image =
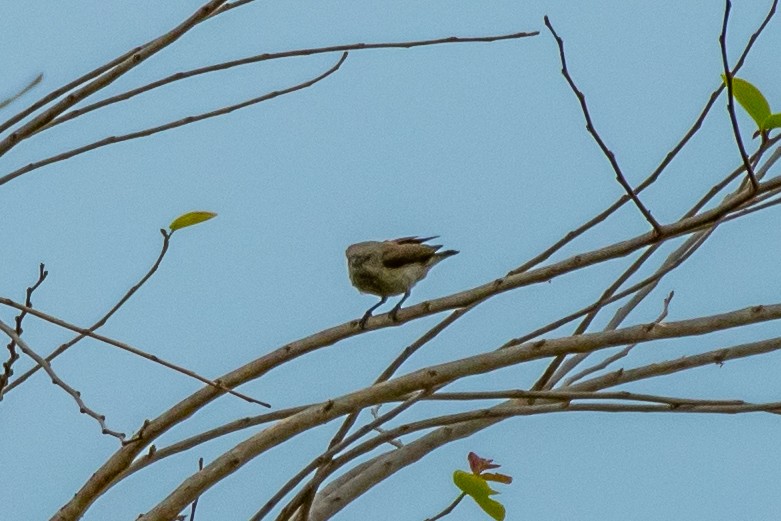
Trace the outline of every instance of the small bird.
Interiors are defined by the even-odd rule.
[[[408,237],[383,241],[370,241],[353,244],[346,249],[350,281],[360,292],[372,294],[381,297],[380,302],[368,309],[359,322],[359,326],[362,330],[374,310],[386,302],[389,296],[403,294],[402,298],[393,308],[390,313],[390,318],[395,321],[399,310],[404,301],[410,296],[410,292],[414,285],[425,277],[430,269],[442,260],[460,252],[454,250],[438,251],[443,245],[428,245],[424,243],[439,236],[422,238]]]

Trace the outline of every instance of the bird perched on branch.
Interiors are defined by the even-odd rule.
[[[460,252],[454,250],[438,251],[443,245],[428,245],[423,243],[438,237],[408,237],[383,241],[370,241],[353,244],[346,249],[350,281],[360,292],[372,294],[381,297],[380,302],[368,309],[359,322],[359,326],[362,330],[374,310],[386,302],[389,296],[403,294],[402,298],[393,308],[390,313],[390,318],[396,321],[397,314],[404,301],[410,296],[410,292],[414,285],[425,277],[430,269],[442,260]]]

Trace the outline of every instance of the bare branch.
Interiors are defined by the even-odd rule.
[[[80,77],[48,94],[24,110],[0,125],[0,133],[5,131],[34,112],[79,86],[124,62],[130,57],[135,55],[148,46],[155,43],[158,39],[157,38],[134,48],[120,56],[101,66],[85,74]],[[228,10],[253,1],[254,0],[241,0],[241,1],[224,4],[210,15],[196,23],[200,23]],[[65,108],[58,113],[64,112]]]
[[[726,35],[731,7],[731,0],[726,0],[724,14],[722,30],[719,40],[724,71],[724,77],[727,89],[727,107],[735,139],[748,177],[750,181],[752,191],[756,191],[758,187],[758,181],[749,160],[740,132],[735,112],[733,90],[733,72],[730,71],[727,54],[726,43]]]
[[[519,400],[532,399],[546,401],[558,401],[569,402],[581,400],[610,400],[647,402],[670,405],[675,407],[689,405],[743,405],[748,403],[742,400],[708,400],[635,393],[624,391],[615,392],[597,391],[529,391],[517,389],[512,390],[436,393],[423,399],[430,401],[465,401],[499,399],[508,400],[512,399]]]
[[[641,380],[680,372],[697,367],[714,364],[721,365],[728,361],[769,353],[781,349],[781,336],[770,339],[742,344],[714,350],[699,354],[686,356],[673,360],[650,364],[629,370],[621,369],[584,381],[571,387],[567,391],[574,391],[602,389]]]
[[[551,331],[575,318],[586,314],[585,318],[578,326],[573,334],[580,334],[586,331],[598,313],[607,305],[621,298],[615,292],[653,255],[660,246],[660,242],[647,248],[645,252],[622,273],[603,293],[597,301],[586,309],[570,315],[534,332],[535,336],[526,335],[523,341],[534,338],[543,332]],[[564,355],[555,358],[531,388],[533,390],[541,390],[546,388],[554,374],[564,361]],[[661,278],[668,271],[656,273],[653,277],[644,280],[641,284],[632,286],[631,293],[627,290],[619,294],[625,296],[641,289]]]
[[[158,257],[146,274],[132,287],[126,292],[114,306],[87,330],[93,332],[103,326],[108,320],[114,314],[128,301],[133,294],[145,284],[158,269],[168,249],[170,240],[171,234],[162,228],[160,231],[163,237],[163,243]],[[46,361],[50,362],[74,345],[88,336],[81,333],[69,341],[61,345],[46,357]],[[8,392],[25,381],[39,370],[41,366],[36,366],[31,369],[13,381],[8,387],[6,392]],[[28,302],[27,307],[31,306]]]
[[[587,376],[606,368],[616,361],[626,356],[638,344],[634,343],[627,346],[620,351],[606,358],[601,362],[583,370],[565,381],[563,387],[568,387]],[[674,295],[674,291],[671,291],[663,302],[663,310],[653,323],[657,324],[661,324],[663,320],[667,317],[670,303]]]
[[[309,408],[252,436],[218,457],[201,472],[186,479],[163,500],[148,512],[140,517],[138,521],[162,521],[176,514],[196,497],[228,475],[234,472],[263,452],[308,429],[359,409],[419,390],[431,389],[469,375],[484,374],[503,367],[560,354],[593,351],[627,343],[697,335],[759,322],[781,318],[781,304],[757,306],[727,313],[661,325],[647,324],[617,330],[524,344],[426,368]]]
[[[567,244],[606,219],[632,198],[625,194],[605,210],[575,229],[571,231],[547,249],[521,266],[509,272],[508,276],[527,271],[547,259]],[[665,157],[655,170],[636,188],[635,193],[638,194],[656,182],[667,167],[699,130],[707,115],[725,86],[722,81],[712,93],[693,125],[682,138]],[[735,73],[741,69],[754,44],[765,29],[775,14],[778,0],[774,0],[764,20],[748,41],[733,71]],[[717,195],[713,193],[710,197]],[[738,175],[739,171],[734,175]]]
[[[242,418],[216,428],[198,434],[166,447],[158,449],[153,445],[147,453],[136,460],[118,477],[117,481],[123,479],[129,475],[167,457],[184,452],[203,443],[240,430],[286,418],[313,406],[309,404],[280,410],[256,416]]]
[[[64,99],[39,115],[0,141],[0,157],[24,139],[32,135],[57,116],[80,101],[110,84],[118,78],[150,57],[173,43],[198,23],[207,17],[227,0],[210,0],[184,21],[172,30],[149,43],[83,87],[70,94]]]
[[[462,500],[466,497],[466,493],[461,493],[455,500],[451,502],[451,504],[444,509],[440,513],[430,518],[428,518],[424,521],[436,521],[444,517],[452,512]]]
[[[261,401],[238,392],[225,385],[219,380],[213,381],[181,366],[172,363],[122,342],[74,325],[53,316],[15,302],[4,297],[0,297],[0,304],[17,309],[56,325],[113,346],[188,376],[213,387],[221,392],[226,392],[251,403],[255,403],[267,407],[271,406],[267,403]],[[40,366],[40,360],[36,359]]]
[[[108,435],[124,440],[125,434],[109,429],[105,422],[105,416],[100,414],[89,408],[81,398],[80,393],[63,381],[43,358],[32,350],[19,336],[15,331],[0,320],[0,330],[12,339],[22,351],[24,353],[35,360],[44,370],[49,376],[54,384],[66,391],[76,402],[79,407],[80,412],[89,416],[97,421],[101,428],[102,433]]]
[[[730,220],[728,216],[722,218],[711,227],[696,233],[688,239],[678,248],[671,253],[653,276],[647,279],[648,283],[638,288],[639,292],[625,305],[618,310],[608,325],[608,329],[617,327],[628,315],[657,285],[661,278],[685,261],[700,247],[719,224]],[[563,357],[557,357],[549,366],[532,389],[551,388],[589,355],[587,354],[577,355],[562,366],[564,361]],[[719,190],[711,189],[708,194],[695,204],[683,217],[693,217]],[[780,151],[776,150],[758,172],[757,179],[763,178],[769,169],[781,156]],[[753,158],[757,161],[766,148],[762,147]],[[725,177],[729,179],[736,177],[740,171],[739,169]],[[739,192],[740,188],[733,195],[725,197],[726,203]],[[723,188],[727,184],[722,182],[716,185]],[[579,328],[576,333],[586,330]],[[641,258],[639,264],[645,261]],[[611,292],[611,286],[606,293]]]
[[[347,53],[344,53],[338,62],[327,71],[314,78],[285,89],[276,91],[213,111],[187,117],[171,122],[139,131],[117,136],[111,136],[39,161],[31,163],[0,178],[0,186],[28,172],[53,163],[65,160],[83,153],[112,144],[148,136],[196,122],[226,114],[242,108],[310,87],[337,71],[347,57]]]
[[[42,81],[43,77],[43,73],[40,73],[30,82],[19,91],[7,98],[0,101],[0,110],[1,110],[21,97],[32,89],[36,86]]]
[[[364,43],[345,44],[323,47],[294,50],[275,53],[265,53],[244,58],[202,67],[185,71],[181,71],[137,88],[129,90],[64,114],[50,122],[45,128],[49,128],[100,108],[132,98],[138,95],[171,83],[199,75],[249,64],[272,60],[337,52],[344,52],[373,49],[402,48],[406,49],[415,47],[457,43],[491,42],[529,37],[538,35],[539,31],[535,31],[480,37],[450,37],[435,39],[400,42]]]
[[[316,471],[315,475],[284,508],[278,517],[284,519],[288,517],[297,509],[302,506],[307,499],[312,497],[317,488],[330,473],[330,465],[335,455],[354,442],[397,416],[428,395],[428,392],[422,391],[408,398],[402,403],[383,415],[375,417],[373,421],[358,429],[355,433],[335,444],[330,445],[328,449],[302,469],[278,490],[272,498],[252,517],[249,521],[259,521],[264,517],[291,491],[307,477],[311,472]]]
[[[195,516],[196,510],[198,503],[199,498],[196,498],[193,502],[191,506],[189,521],[195,521]],[[199,470],[203,470],[203,465],[204,461],[202,457],[200,457],[198,462],[198,466]]]
[[[1,124],[0,125],[0,132],[4,132],[17,123],[34,112],[63,95],[69,91],[109,70],[125,60],[140,50],[144,46],[139,46],[129,51],[115,59],[93,70],[48,94],[30,106]]]
[[[7,361],[3,363],[3,371],[0,375],[0,402],[4,395],[9,391],[11,386],[7,386],[9,380],[13,373],[13,365],[19,356],[16,350],[16,343],[12,338],[6,347],[9,352],[9,357]],[[31,286],[26,289],[25,304],[26,307],[32,307],[32,295],[37,288],[42,284],[48,275],[48,271],[45,270],[45,266],[42,262],[39,266],[39,273],[37,281]],[[15,331],[18,336],[21,336],[23,332],[22,324],[27,312],[23,310],[15,318]]]
[[[374,384],[380,383],[386,381],[397,371],[399,367],[417,351],[426,344],[437,336],[446,328],[476,306],[479,303],[474,303],[470,305],[454,311],[447,317],[432,328],[410,345],[406,347],[394,361],[375,379]],[[347,416],[337,432],[329,443],[329,447],[332,447],[343,440],[349,430],[355,422],[360,411],[357,411]]]
[[[584,94],[580,91],[569,73],[564,52],[564,44],[563,40],[556,32],[552,26],[548,17],[545,15],[544,20],[545,24],[553,35],[558,45],[560,58],[562,67],[562,73],[579,101],[586,123],[586,128],[592,136],[610,163],[615,173],[617,180],[648,222],[649,222],[656,233],[661,235],[662,230],[660,225],[651,214],[649,210],[643,205],[638,196],[627,181],[619,166],[614,154],[606,145],[594,126],[587,106]]]
[[[408,444],[403,448],[381,455],[350,470],[330,483],[322,493],[309,521],[320,521],[329,518],[365,491],[374,483],[381,481],[393,473],[425,456],[437,447],[455,439],[463,438],[479,430],[508,418],[566,412],[593,412],[626,413],[630,412],[665,413],[738,414],[744,413],[763,412],[781,414],[781,402],[753,404],[737,401],[741,403],[656,405],[604,404],[576,404],[562,403],[531,405],[510,402],[488,409],[482,409],[430,418],[401,426],[368,440],[336,460],[331,468],[332,472],[338,468],[385,443],[387,439],[437,427],[441,428]],[[339,495],[331,502],[331,494]]]

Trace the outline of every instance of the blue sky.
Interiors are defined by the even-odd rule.
[[[50,276],[34,296],[34,306],[82,326],[94,322],[148,269],[160,249],[159,229],[187,210],[218,211],[218,219],[176,234],[160,270],[101,332],[213,378],[294,339],[358,317],[375,301],[349,286],[343,252],[350,243],[408,235],[440,235],[442,243],[462,253],[442,264],[413,292],[412,304],[481,284],[523,263],[622,195],[609,166],[586,132],[578,105],[560,73],[557,46],[541,21],[547,13],[565,42],[570,71],[587,97],[595,123],[633,185],[644,179],[690,126],[719,80],[721,61],[717,40],[723,16],[722,2],[330,2],[251,3],[202,25],[101,93],[97,99],[185,69],[261,53],[338,44],[541,31],[539,36],[514,41],[353,52],[337,73],[313,87],[218,118],[102,149],[36,170],[0,188],[0,234],[4,248],[0,294],[20,301],[44,261]],[[377,487],[342,512],[340,519],[423,519],[438,512],[457,494],[449,475],[465,465],[469,450],[497,460],[517,481],[500,489],[511,519],[660,520],[773,519],[781,509],[777,441],[781,428],[776,416],[617,415],[580,413],[514,419],[444,448]],[[35,92],[0,112],[4,119],[38,96],[169,30],[196,9],[200,2],[29,2],[0,5],[0,99],[43,71],[45,79]],[[0,504],[10,519],[44,519],[53,514],[117,447],[63,392],[39,374],[0,402]],[[43,157],[110,135],[134,131],[233,103],[309,79],[334,65],[337,53],[250,65],[183,81],[59,126],[23,143],[0,159],[0,175]],[[664,282],[627,323],[649,322],[659,313],[664,295],[675,289],[670,321],[778,301],[778,208],[721,227],[702,250]],[[626,258],[590,268],[588,276],[571,276],[497,297],[469,314],[405,365],[401,372],[489,350],[592,301],[628,263]],[[198,383],[96,342],[84,341],[53,365],[115,429],[129,432],[197,389]],[[397,328],[360,336],[299,359],[241,389],[278,407],[323,400],[367,385],[404,347],[437,321],[432,317]],[[643,199],[663,223],[675,219],[739,161],[722,97],[693,143]],[[247,519],[289,475],[323,449],[336,425],[327,425],[261,457],[203,496],[199,519]],[[638,391],[696,397],[778,401],[781,355],[773,354],[633,386]],[[84,519],[135,519],[196,468],[198,456],[210,460],[243,438],[235,434],[141,472],[97,501]],[[773,324],[646,346],[625,362],[626,367],[775,335]],[[781,32],[778,18],[769,26],[740,75],[759,85],[777,112],[781,104],[781,80],[776,68]],[[642,233],[648,226],[630,206],[557,255],[557,259]],[[164,436],[159,446],[256,411],[256,407],[227,396]],[[766,14],[769,1],[736,1],[728,35],[733,60]],[[42,354],[71,337],[66,332],[28,318],[24,337]],[[529,387],[544,366],[539,363],[500,371],[490,383],[494,388]],[[454,521],[482,518],[474,504],[464,504],[448,517]],[[14,314],[5,308],[0,316],[8,324]],[[479,388],[469,379],[457,388]],[[752,123],[739,113],[744,130]]]

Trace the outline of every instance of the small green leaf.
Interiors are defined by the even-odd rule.
[[[764,125],[765,121],[771,114],[771,110],[768,102],[761,92],[753,85],[747,81],[733,76],[732,83],[734,97],[752,118],[756,123],[760,130],[766,130]],[[722,79],[726,84],[726,78],[723,74]]]
[[[488,497],[482,498],[475,498],[476,503],[490,516],[497,521],[504,521],[506,513],[504,506],[498,502]]]
[[[455,470],[453,476],[453,480],[457,487],[467,494],[473,497],[487,497],[490,495],[498,493],[491,489],[485,479],[479,476],[459,470]]]
[[[453,475],[453,480],[457,487],[466,494],[472,497],[475,501],[489,516],[498,521],[503,521],[505,517],[505,508],[499,503],[488,496],[499,493],[490,488],[486,480],[480,476],[456,469]]]
[[[777,114],[772,114],[766,118],[763,124],[763,130],[770,130],[776,128],[781,128],[781,113],[775,113]]]
[[[202,211],[192,211],[184,214],[178,217],[170,224],[169,228],[173,231],[183,228],[195,225],[208,220],[218,215],[214,212]]]

